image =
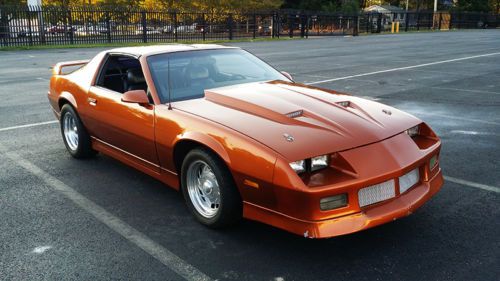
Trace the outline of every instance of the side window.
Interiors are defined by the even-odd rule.
[[[142,71],[140,63],[138,59],[132,57],[121,55],[109,55],[100,72],[99,78],[96,85],[119,93],[123,93],[132,90],[139,90],[141,89],[147,92],[147,86],[144,75]]]

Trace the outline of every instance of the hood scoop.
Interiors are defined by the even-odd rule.
[[[285,107],[279,109],[260,105],[253,101],[245,99],[245,95],[240,93],[239,97],[234,97],[224,93],[211,90],[205,90],[205,99],[216,104],[250,114],[275,122],[286,125],[292,125],[313,128],[331,132],[340,135],[347,134],[347,131],[340,125],[333,121],[311,112],[300,109],[293,109],[299,107],[299,106],[288,103],[283,100],[279,100],[281,105],[288,107],[287,111]],[[268,96],[268,104],[271,97],[273,96]],[[292,108],[293,111],[285,113]]]
[[[287,116],[275,111],[255,104],[251,102],[240,99],[226,95],[218,93],[213,91],[205,90],[205,99],[220,105],[250,114],[254,115],[283,124],[296,124],[295,120],[288,118]]]

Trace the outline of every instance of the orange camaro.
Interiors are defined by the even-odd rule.
[[[309,238],[324,238],[355,232],[388,222],[412,213],[438,191],[443,183],[439,161],[440,141],[431,128],[416,117],[382,104],[332,91],[295,83],[288,73],[278,71],[243,49],[213,45],[166,45],[146,47],[120,48],[102,52],[90,61],[60,62],[54,67],[48,97],[55,114],[60,121],[63,139],[69,153],[76,158],[89,157],[101,152],[145,172],[175,189],[181,190],[189,209],[202,224],[212,227],[220,227],[235,223],[243,217],[266,223]]]

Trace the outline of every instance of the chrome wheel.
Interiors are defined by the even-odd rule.
[[[190,200],[198,213],[206,218],[212,218],[218,214],[221,200],[220,189],[215,175],[209,165],[205,162],[201,160],[191,162],[187,170],[186,185]]]
[[[72,114],[68,112],[64,115],[62,125],[63,127],[64,137],[68,146],[72,151],[76,151],[78,147],[79,140],[78,139],[78,131],[75,118]]]

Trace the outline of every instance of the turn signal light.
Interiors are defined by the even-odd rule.
[[[320,201],[320,209],[323,211],[335,209],[347,206],[347,195],[348,194],[344,193],[339,195],[323,198]]]
[[[437,160],[437,155],[433,155],[435,156],[432,156],[429,162],[430,171],[431,170],[433,170],[436,166],[438,161]]]

